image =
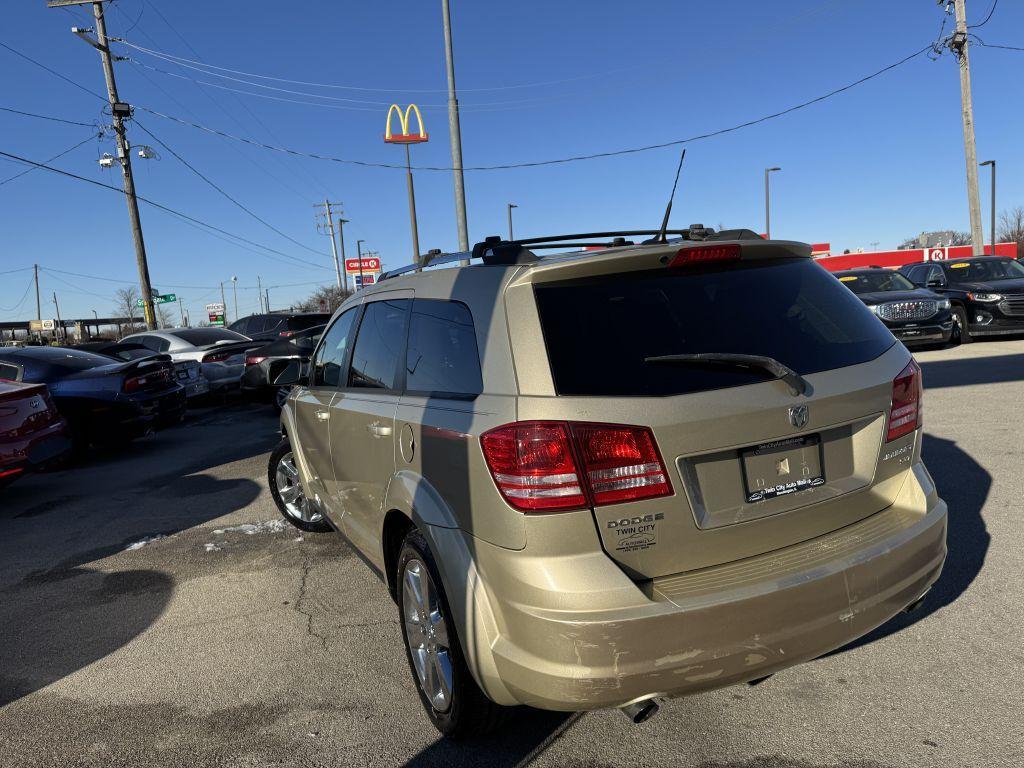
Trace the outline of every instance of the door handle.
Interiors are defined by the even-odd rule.
[[[325,410],[318,410],[314,412],[316,417],[319,421],[328,421],[330,417],[329,411]]]
[[[391,436],[393,431],[392,427],[383,425],[378,422],[374,422],[366,426],[368,430],[374,437],[381,438]]]

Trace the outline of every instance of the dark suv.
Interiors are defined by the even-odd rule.
[[[836,272],[836,277],[848,288],[887,326],[894,336],[908,346],[919,344],[946,344],[955,336],[950,300],[924,288],[917,288],[903,275],[893,270],[879,267],[872,267]]]
[[[900,271],[916,285],[936,292],[951,301],[954,321],[959,328],[962,342],[966,343],[977,336],[1024,334],[1024,265],[1010,257],[988,256],[903,266]]]
[[[255,314],[239,319],[230,325],[229,329],[255,340],[273,341],[282,338],[289,338],[299,332],[315,326],[326,324],[331,317],[331,313],[305,312],[301,313],[291,312],[272,312],[263,314]]]

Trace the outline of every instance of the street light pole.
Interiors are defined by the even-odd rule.
[[[996,244],[997,240],[996,229],[996,160],[990,160],[979,163],[982,167],[987,166],[991,166],[991,255],[996,256]]]
[[[343,230],[343,225],[350,222],[348,220],[339,217],[338,222],[338,229],[341,258],[343,265],[345,261],[345,244]],[[344,279],[344,287],[346,291],[348,287],[348,281],[347,268]]]
[[[765,230],[767,239],[771,239],[770,216],[770,185],[769,181],[770,173],[780,171],[780,167],[765,168],[764,175],[765,199]]]
[[[364,287],[363,282],[362,255],[361,244],[366,241],[360,238],[357,242],[357,254],[359,265],[359,284],[358,289],[362,289]]]
[[[508,237],[509,241],[513,241],[513,228],[512,209],[518,207],[518,205],[512,203],[508,203],[507,206],[508,230],[509,234]]]
[[[232,276],[231,279],[233,287],[234,316],[234,321],[237,322],[239,318],[238,316],[237,293],[237,276]]]
[[[464,182],[459,111],[456,91],[449,0],[442,0],[442,8],[448,88],[448,108],[452,163],[458,233],[460,251],[469,251],[469,244]],[[459,261],[464,266],[469,264],[469,259]]]

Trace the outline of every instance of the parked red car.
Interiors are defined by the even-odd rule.
[[[28,472],[58,463],[67,457],[71,449],[70,431],[65,420],[58,412],[45,385],[0,381],[0,488]]]

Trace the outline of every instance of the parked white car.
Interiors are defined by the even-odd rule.
[[[201,364],[203,376],[208,380],[212,392],[220,392],[239,387],[241,375],[244,371],[246,350],[262,344],[229,329],[209,327],[205,328],[179,328],[139,333],[125,337],[121,342],[139,344],[160,353],[167,354],[175,361],[195,360]]]

